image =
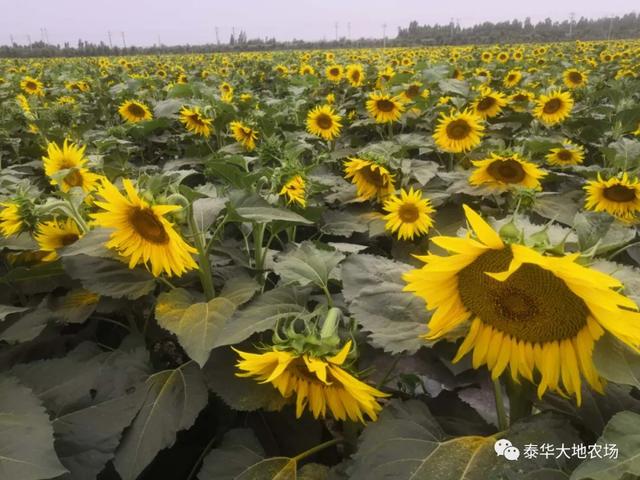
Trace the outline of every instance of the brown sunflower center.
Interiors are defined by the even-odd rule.
[[[333,121],[330,115],[329,115],[325,113],[320,113],[316,118],[316,123],[320,129],[326,130],[331,129],[333,125]]]
[[[143,107],[135,103],[131,103],[127,108],[128,112],[132,115],[137,118],[141,118],[145,116],[145,111]]]
[[[404,223],[414,223],[419,217],[419,210],[415,204],[409,203],[405,203],[400,207],[398,211],[398,215]]]
[[[157,244],[165,244],[169,241],[169,237],[162,223],[155,213],[149,208],[140,208],[139,207],[132,209],[129,219],[131,224],[137,233],[147,241]]]
[[[79,239],[79,235],[73,233],[69,233],[62,236],[60,239],[62,246],[67,246],[74,243]]]
[[[457,140],[461,140],[467,138],[471,131],[471,127],[466,121],[462,119],[458,119],[453,121],[447,125],[446,130],[447,136],[451,139]]]
[[[583,79],[582,75],[578,72],[573,71],[568,74],[569,79],[572,83],[577,84],[581,83]]]
[[[407,88],[407,89],[405,93],[407,97],[411,99],[415,97],[419,94],[420,88],[418,85],[412,85]]]
[[[516,102],[523,102],[527,100],[528,100],[528,96],[524,94],[517,94],[513,96],[513,100]]]
[[[505,281],[501,282],[488,276],[484,272],[499,272],[507,270],[512,258],[511,248],[507,247],[500,250],[491,250],[481,255],[477,259],[458,273],[460,295],[463,305],[483,322],[516,339],[536,343],[549,342],[574,337],[586,325],[589,311],[584,301],[569,289],[565,283],[551,272],[535,264],[524,264]]]
[[[496,104],[496,100],[494,97],[490,96],[486,96],[479,101],[477,105],[477,110],[481,111],[485,111],[490,109]]]
[[[571,161],[573,159],[573,155],[571,151],[564,149],[557,152],[557,157],[560,161],[567,162]]]
[[[28,90],[34,90],[38,88],[37,84],[35,82],[29,81],[25,83]]]
[[[494,179],[506,183],[519,183],[525,178],[526,174],[522,166],[518,161],[511,159],[505,160],[496,160],[489,165],[488,172]]]
[[[614,185],[604,189],[603,196],[608,200],[619,203],[631,202],[636,200],[636,190],[623,185]]]
[[[83,182],[83,177],[81,173],[76,169],[72,169],[64,178],[64,183],[72,187],[82,186]]]
[[[360,73],[358,70],[354,70],[351,74],[351,79],[355,82],[359,81],[360,77]]]
[[[395,109],[395,105],[392,101],[385,99],[381,99],[376,102],[377,109],[381,111],[386,113],[391,112]]]
[[[510,82],[514,82],[516,80],[517,76],[514,74],[509,74],[507,78],[508,81]]]
[[[194,124],[201,127],[205,125],[205,123],[199,114],[193,114],[189,116],[190,121]]]
[[[340,72],[339,73],[339,69],[335,67],[330,69],[330,74],[333,76],[338,76]]]
[[[545,103],[543,108],[543,112],[546,114],[553,114],[557,112],[562,108],[563,104],[562,100],[558,98],[552,98]]]
[[[386,184],[385,177],[381,174],[379,169],[373,169],[372,166],[367,165],[360,170],[360,172],[364,178],[366,182],[373,185],[378,188],[382,187]]]

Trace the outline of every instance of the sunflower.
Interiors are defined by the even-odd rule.
[[[377,399],[387,395],[357,379],[342,368],[351,347],[350,341],[334,356],[316,357],[306,353],[300,354],[292,350],[273,350],[260,354],[249,353],[236,350],[240,358],[236,366],[243,372],[235,374],[240,377],[254,377],[262,383],[271,383],[285,399],[296,395],[296,416],[299,418],[307,407],[316,419],[327,417],[327,409],[335,419],[365,422],[363,413],[375,421],[381,409]]]
[[[219,87],[220,94],[221,96],[221,100],[226,103],[230,103],[233,99],[234,90],[232,86],[227,82],[223,82]]]
[[[296,175],[284,184],[278,195],[285,196],[287,199],[287,203],[290,204],[294,202],[299,204],[302,208],[306,207],[306,200],[305,195],[306,183],[304,179],[301,175]]]
[[[359,87],[363,84],[365,77],[364,71],[362,65],[358,64],[349,64],[346,69],[346,77],[349,83],[353,87]]]
[[[503,80],[503,84],[504,86],[509,88],[514,87],[519,84],[522,78],[522,74],[520,71],[516,70],[512,70],[507,73]]]
[[[534,116],[538,118],[543,123],[547,125],[553,125],[564,121],[570,114],[573,108],[574,100],[568,92],[555,91],[547,95],[540,95],[533,111]]]
[[[16,96],[16,100],[18,104],[24,113],[31,113],[31,108],[28,99],[23,94],[19,94]]]
[[[507,105],[507,99],[505,95],[499,92],[494,91],[487,87],[481,88],[481,95],[473,104],[473,109],[476,114],[483,119],[492,118],[500,114],[503,107]]]
[[[575,144],[568,140],[566,140],[561,147],[551,149],[545,158],[550,165],[559,166],[572,166],[581,164],[584,159],[584,147]]]
[[[614,177],[604,181],[599,173],[597,180],[589,181],[585,187],[587,194],[585,208],[598,212],[606,212],[623,221],[629,222],[634,220],[640,210],[640,181],[636,178],[631,180],[626,172],[620,178]]]
[[[92,173],[84,167],[87,161],[86,157],[84,156],[85,146],[81,147],[65,139],[61,148],[54,142],[49,142],[47,149],[47,156],[42,157],[45,173],[50,179],[51,185],[59,185],[62,192],[67,192],[74,187],[81,187],[84,192],[88,193],[96,189],[100,176]],[[58,178],[61,171],[67,171],[64,177]]]
[[[585,86],[587,82],[587,76],[586,72],[583,72],[576,69],[568,69],[563,72],[563,79],[564,83],[568,88],[573,89],[581,88]]]
[[[432,214],[436,211],[432,208],[430,200],[426,198],[422,199],[422,191],[411,188],[408,192],[401,189],[400,196],[394,195],[385,201],[383,208],[388,214],[383,217],[387,222],[385,228],[393,233],[397,232],[397,235],[400,240],[405,239],[413,240],[414,236],[421,236],[426,234],[433,224]]]
[[[580,404],[582,376],[593,389],[601,392],[603,384],[592,361],[594,343],[607,330],[637,351],[640,344],[640,315],[634,302],[615,291],[623,285],[610,276],[577,264],[578,254],[556,257],[545,256],[526,246],[504,244],[500,236],[476,213],[465,205],[466,217],[477,238],[434,237],[430,240],[453,254],[446,256],[429,255],[418,258],[427,265],[404,274],[407,290],[426,300],[428,310],[435,310],[429,322],[429,333],[424,337],[433,340],[466,328],[466,335],[453,361],[457,362],[473,349],[472,362],[474,369],[486,364],[495,380],[508,368],[514,380],[523,377],[538,384],[538,396],[542,396],[547,389],[575,396]]]
[[[181,209],[178,205],[151,205],[141,198],[129,179],[122,181],[128,197],[122,195],[116,187],[107,180],[103,181],[97,193],[104,201],[96,201],[95,205],[106,211],[90,215],[99,226],[114,229],[106,246],[116,250],[123,256],[129,259],[129,268],[134,268],[138,263],[151,264],[151,272],[158,277],[163,271],[169,276],[175,275],[180,276],[187,271],[198,267],[190,254],[197,251],[184,241],[164,215]]]
[[[420,82],[413,82],[405,88],[405,90],[401,93],[401,97],[405,102],[409,102],[414,101],[418,97],[424,97],[428,96],[428,90],[422,88],[423,84]]]
[[[315,75],[315,70],[311,65],[307,64],[303,64],[302,66],[301,64],[299,71],[300,75]]]
[[[443,151],[455,153],[466,152],[473,149],[481,143],[481,139],[484,133],[484,126],[482,122],[482,118],[467,110],[460,112],[452,111],[448,116],[442,113],[435,130],[433,137],[437,146]]]
[[[42,96],[44,95],[43,84],[40,80],[34,78],[29,76],[27,76],[20,82],[20,86],[23,91],[29,95]]]
[[[382,200],[389,195],[393,194],[395,190],[394,181],[394,175],[389,172],[384,166],[370,160],[351,157],[345,163],[345,178],[350,180],[357,188],[357,197],[359,201],[364,201],[375,198]]]
[[[70,218],[63,222],[58,220],[48,221],[37,225],[34,237],[39,246],[40,250],[48,254],[41,260],[46,261],[52,261],[58,259],[57,250],[71,244],[75,243],[82,235],[76,223]]]
[[[526,111],[528,107],[530,102],[534,99],[534,95],[532,93],[525,90],[520,90],[515,93],[509,97],[509,105],[511,109],[517,112],[522,112]]]
[[[131,123],[135,123],[143,121],[152,119],[152,114],[149,108],[143,103],[133,100],[127,100],[121,104],[118,111],[122,118],[126,121]]]
[[[337,83],[341,81],[344,75],[344,68],[340,65],[335,64],[326,67],[325,72],[327,78],[332,82]]]
[[[399,97],[392,97],[387,94],[372,92],[369,96],[369,100],[366,101],[366,107],[371,116],[374,118],[377,123],[386,123],[396,121],[401,117],[404,107]]]
[[[539,179],[544,177],[546,173],[538,168],[535,164],[525,161],[516,154],[506,156],[502,156],[492,153],[490,158],[471,162],[476,168],[470,176],[469,181],[470,185],[479,186],[484,185],[496,190],[502,191],[515,186],[533,189],[540,189],[540,184]]]
[[[640,122],[639,122],[636,130],[631,133],[635,134],[633,135],[640,136]]]
[[[207,138],[212,134],[212,119],[208,118],[203,115],[198,107],[189,108],[187,107],[183,107],[180,112],[180,120],[188,131],[200,136]]]
[[[342,126],[340,116],[336,114],[332,107],[328,105],[321,106],[317,106],[309,112],[308,111],[306,123],[307,131],[312,134],[323,138],[326,140],[330,141],[339,136]]]
[[[234,138],[237,142],[243,145],[246,150],[251,151],[255,149],[256,145],[257,136],[257,132],[251,128],[238,121],[234,121],[229,124]]]
[[[5,237],[9,237],[17,234],[22,231],[25,224],[20,203],[13,201],[5,202],[0,203],[0,227],[0,233]]]

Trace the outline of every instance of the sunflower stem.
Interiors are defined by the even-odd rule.
[[[510,422],[513,423],[518,420],[531,415],[533,405],[531,400],[532,386],[527,382],[521,383],[517,383],[511,379],[506,380],[506,389],[509,401],[510,413]]]
[[[501,383],[499,378],[494,380],[493,379],[494,400],[495,398],[496,411],[498,423],[498,427],[500,431],[505,431],[508,427],[508,421],[506,413]]]
[[[324,449],[337,444],[342,441],[338,439],[334,439],[320,444],[299,454],[292,458],[293,461],[298,462]]]
[[[266,223],[255,223],[253,232],[254,246],[254,268],[258,271],[259,277],[259,281],[260,285],[264,285],[264,264],[265,258],[263,245],[264,239],[264,235],[266,228]]]
[[[196,225],[192,209],[190,210],[188,217],[189,226],[198,254],[198,263],[199,267],[198,272],[202,287],[207,301],[215,298],[215,290],[213,285],[211,267],[207,250],[205,246],[204,237],[204,233],[199,230]]]

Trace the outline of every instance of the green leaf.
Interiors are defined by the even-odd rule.
[[[350,480],[377,478],[425,480],[461,480],[510,479],[523,478],[538,479],[549,478],[540,473],[552,471],[562,473],[571,468],[562,457],[525,459],[521,457],[518,462],[511,462],[495,454],[494,447],[497,436],[465,436],[452,438],[446,437],[426,406],[417,400],[402,401],[392,400],[382,412],[377,422],[369,424],[361,436],[359,449],[353,457],[353,463],[349,471]],[[550,414],[539,414],[516,423],[499,438],[506,438],[523,453],[526,444],[541,444],[547,442],[559,446],[563,443],[568,446],[579,441],[579,436],[566,419]]]
[[[613,217],[605,213],[585,212],[577,213],[574,220],[574,228],[578,236],[580,250],[585,251],[592,247],[602,239],[609,230],[613,222]]]
[[[109,240],[114,230],[102,228],[97,228],[90,231],[74,243],[63,248],[58,251],[58,255],[62,257],[78,255],[87,255],[93,257],[117,258],[117,253],[111,250],[107,249],[105,245]]]
[[[571,480],[618,480],[624,478],[634,478],[640,475],[640,415],[632,412],[622,412],[615,415],[609,422],[597,443],[604,451],[605,445],[615,445],[618,452],[617,458],[597,458],[589,459],[578,466],[571,476]]]
[[[10,343],[27,342],[37,337],[42,332],[49,322],[55,320],[57,316],[47,307],[47,298],[44,298],[37,308],[21,316],[20,318],[8,321],[9,324],[0,335],[0,339]]]
[[[348,257],[342,264],[343,293],[350,312],[365,331],[370,332],[371,344],[391,353],[400,353],[404,351],[413,353],[426,344],[420,337],[426,333],[427,314],[424,302],[414,295],[402,291],[406,284],[401,275],[412,268],[408,265],[381,257],[367,254],[356,254]]]
[[[208,197],[195,200],[192,205],[193,211],[193,216],[198,230],[202,232],[207,231],[209,227],[213,224],[221,211],[225,208],[227,200],[226,198],[220,198]]]
[[[210,390],[220,396],[224,402],[236,410],[243,411],[254,411],[260,409],[271,411],[280,410],[288,401],[270,383],[264,384],[249,378],[238,377],[234,374],[237,372],[236,365],[238,358],[237,354],[229,347],[221,347],[212,351],[209,360],[203,369],[204,378]]]
[[[248,338],[253,334],[274,328],[277,321],[303,314],[306,310],[306,292],[290,287],[280,287],[263,294],[254,299],[248,306],[234,315],[225,325],[219,335],[213,347],[236,344]]]
[[[155,280],[150,273],[141,268],[131,269],[121,261],[84,255],[80,254],[63,258],[63,265],[69,276],[79,280],[86,289],[98,294],[116,298],[136,299],[151,292],[155,286]]]
[[[146,394],[143,406],[130,427],[125,433],[116,453],[114,465],[123,480],[134,480],[156,456],[159,451],[172,445],[175,441],[177,432],[191,427],[200,411],[204,408],[208,399],[206,386],[203,381],[201,371],[195,362],[189,362],[177,368],[156,373],[148,378]]]
[[[294,459],[286,457],[277,457],[265,458],[265,453],[251,430],[247,429],[233,429],[226,434],[220,446],[209,453],[204,459],[202,468],[198,476],[198,480],[287,480],[296,478],[297,463]]]
[[[30,307],[19,307],[8,305],[0,305],[0,321],[3,321],[8,316],[15,313],[18,313],[26,311],[30,309]]]
[[[75,480],[95,478],[109,460],[113,458],[123,430],[129,425],[141,406],[146,394],[145,381],[148,375],[148,355],[144,347],[105,353],[92,344],[84,343],[65,357],[51,360],[44,360],[16,366],[12,371],[24,384],[30,386],[51,414],[56,441],[55,446],[62,463],[71,471],[69,477]]]
[[[183,101],[174,99],[168,99],[157,102],[154,107],[154,117],[161,118],[165,117],[168,118],[174,118],[182,107],[184,103]]]
[[[640,389],[640,357],[628,347],[608,332],[595,343],[593,355],[593,360],[597,370],[604,378],[617,383],[634,386]]]
[[[0,470],[3,480],[38,480],[56,477],[67,472],[56,455],[54,448],[53,429],[50,424],[46,412],[30,389],[20,384],[12,377],[0,377],[0,440]]]
[[[55,315],[57,320],[66,323],[82,323],[95,311],[101,296],[82,288],[70,290],[65,296],[52,302],[51,309]]]
[[[283,282],[288,283],[297,283],[302,286],[313,284],[322,289],[326,289],[330,278],[337,278],[333,274],[335,269],[338,265],[346,256],[334,250],[324,250],[317,248],[311,241],[304,241],[297,248],[288,252],[277,255],[272,269],[280,276]]]
[[[258,206],[256,207],[241,207],[236,209],[236,213],[245,220],[260,223],[266,223],[274,221],[280,221],[303,224],[313,224],[313,222],[292,211],[281,208],[262,206]]]
[[[197,302],[187,290],[179,288],[160,294],[156,303],[155,314],[159,325],[177,336],[181,346],[185,349],[186,353],[202,367],[207,361],[210,353],[216,343],[219,334],[236,309],[236,304],[226,298],[221,296],[213,299],[208,302]]]

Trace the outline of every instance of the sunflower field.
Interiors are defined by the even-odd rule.
[[[543,44],[88,58],[0,60],[0,479],[5,480],[416,479],[631,480],[640,476],[640,40]]]

